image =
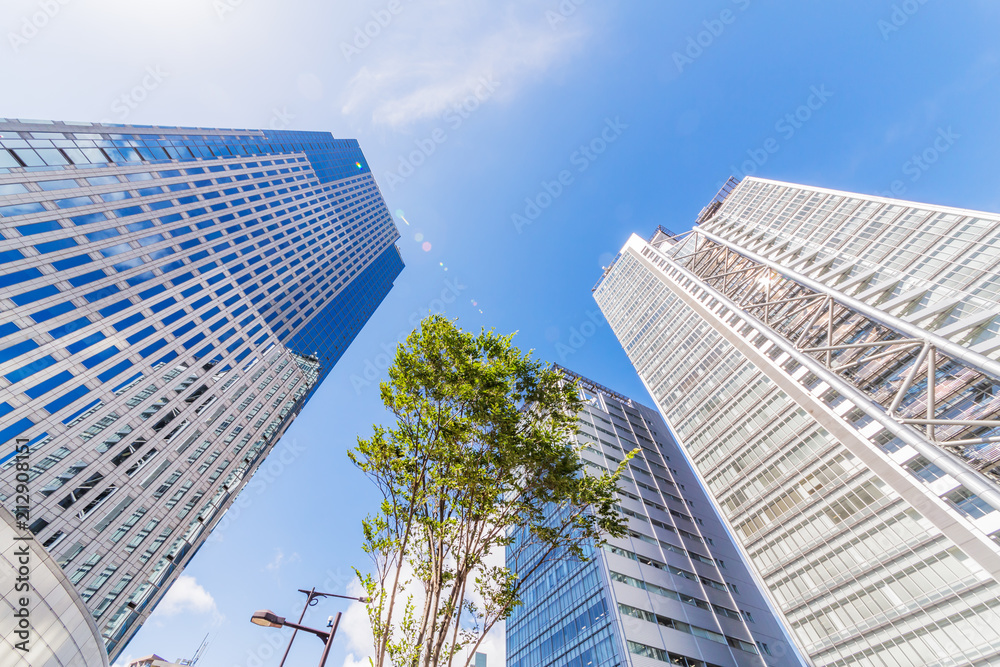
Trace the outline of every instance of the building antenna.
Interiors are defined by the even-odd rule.
[[[208,637],[209,639],[209,634],[207,633],[192,658],[184,660],[179,660],[177,664],[192,667],[197,664],[198,660],[202,657],[209,644]]]

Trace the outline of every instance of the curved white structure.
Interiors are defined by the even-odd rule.
[[[109,663],[99,631],[83,601],[61,569],[27,530],[18,530],[13,515],[0,506],[0,664],[4,667],[108,667]],[[27,608],[27,620],[17,618]],[[27,634],[18,636],[19,631]]]

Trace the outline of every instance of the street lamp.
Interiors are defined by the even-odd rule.
[[[289,627],[293,628],[293,634],[278,667],[283,667],[293,641],[299,629],[315,635],[323,641],[325,646],[319,667],[324,667],[342,614],[338,612],[336,617],[331,617],[328,622],[329,632],[314,629],[300,624],[308,607],[316,604],[319,597],[333,597],[357,601],[367,604],[371,600],[364,597],[355,597],[317,592],[314,588],[308,591],[302,589],[298,591],[307,594],[307,600],[299,619],[299,623],[293,623],[269,610],[260,610],[251,615],[251,622],[264,627],[272,627],[276,628]]]
[[[277,627],[279,628],[284,626],[285,620],[283,617],[279,617],[269,610],[261,610],[253,614],[251,618],[251,622],[264,627]]]

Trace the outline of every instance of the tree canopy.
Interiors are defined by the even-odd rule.
[[[486,634],[518,606],[521,586],[534,569],[553,558],[584,558],[583,546],[626,533],[623,519],[616,509],[617,480],[627,460],[614,472],[598,475],[586,474],[573,437],[582,403],[577,388],[557,371],[513,346],[512,335],[500,336],[491,330],[475,335],[461,330],[450,320],[432,314],[397,349],[388,380],[380,384],[382,402],[396,420],[390,427],[375,425],[371,437],[359,439],[349,458],[373,481],[384,498],[378,512],[363,520],[364,548],[375,566],[372,572],[356,570],[372,601],[368,609],[375,645],[372,663],[377,667],[434,667],[451,663],[464,653],[459,663],[467,667]],[[519,572],[497,562],[504,552],[531,550]]]

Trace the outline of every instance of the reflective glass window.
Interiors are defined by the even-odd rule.
[[[37,183],[43,191],[51,191],[79,187],[77,182],[75,180],[66,179],[62,180],[40,181]]]
[[[131,305],[131,301],[128,299],[124,299],[104,308],[99,311],[102,317],[107,317],[127,308]]]
[[[51,414],[56,413],[85,395],[90,392],[86,386],[80,386],[69,391],[61,393],[58,398],[42,407]]]
[[[166,287],[162,284],[158,284],[143,291],[139,293],[139,297],[144,300],[151,298],[165,291]]]
[[[150,306],[151,310],[155,313],[158,313],[164,309],[176,303],[176,299],[169,297],[157,303]]]
[[[91,303],[105,298],[119,292],[121,290],[115,285],[110,285],[83,296]]]
[[[132,206],[115,210],[112,212],[115,216],[119,218],[128,216],[133,215],[141,214],[143,212],[141,206]]]
[[[142,259],[137,257],[113,265],[113,268],[118,272],[122,272],[140,266],[144,263]]]
[[[0,363],[8,361],[39,347],[34,341],[29,339],[15,344],[2,349],[0,349]]]
[[[14,157],[11,151],[0,149],[0,168],[20,167],[21,165]]]
[[[102,248],[100,252],[106,257],[110,257],[133,249],[127,242],[120,244],[103,249]]]
[[[105,335],[100,332],[96,332],[86,337],[67,346],[67,350],[72,354],[75,354],[105,339]]]
[[[101,278],[107,277],[107,275],[104,271],[99,269],[76,277],[70,278],[68,282],[74,286],[79,287],[90,283]]]
[[[55,203],[58,208],[62,209],[93,204],[93,200],[88,196],[81,196],[77,197],[56,200]]]
[[[184,310],[179,310],[165,317],[161,322],[166,326],[168,326],[174,322],[181,318],[186,314]]]
[[[80,150],[89,161],[94,164],[100,164],[109,162],[107,155],[99,148],[81,148]]]
[[[155,274],[151,271],[147,271],[127,279],[127,281],[131,286],[135,286],[151,279],[155,277]]]
[[[16,305],[22,306],[59,293],[59,289],[52,285],[25,292],[21,294],[10,297]]]
[[[128,224],[126,227],[129,232],[135,232],[140,231],[151,228],[155,225],[152,221],[147,220]]]
[[[149,253],[150,258],[154,260],[162,258],[170,255],[176,252],[171,248],[167,247]]]
[[[76,246],[76,241],[70,238],[65,238],[54,241],[35,245],[35,249],[42,253],[48,253],[71,247]]]
[[[51,166],[66,165],[70,163],[58,149],[50,148],[40,148],[36,150],[40,157],[44,160],[45,164]]]
[[[0,287],[5,287],[23,282],[34,278],[41,277],[42,273],[36,268],[23,269],[23,270],[0,275]]]
[[[37,359],[3,376],[12,383],[15,383],[55,364],[56,360],[48,354],[47,356]]]
[[[0,217],[8,217],[46,211],[40,203],[26,203],[4,206],[0,206]]]
[[[16,184],[10,184],[0,185],[0,196],[5,195],[11,195],[27,193],[28,191],[24,185],[14,183]]]
[[[86,237],[89,241],[94,242],[117,236],[120,234],[116,229],[112,228],[91,233],[86,235]]]
[[[30,167],[41,166],[45,166],[44,160],[34,151],[30,149],[24,148],[11,151],[24,165]]]
[[[102,212],[96,212],[94,213],[71,217],[70,220],[76,225],[80,226],[106,220],[107,216]]]
[[[112,346],[82,361],[84,366],[89,369],[112,357],[119,352],[118,347]]]
[[[112,325],[116,331],[121,331],[143,320],[143,315],[140,313],[136,313]]]
[[[138,239],[139,244],[142,246],[146,246],[165,240],[164,236],[161,234],[156,234]]]
[[[89,184],[93,186],[105,185],[112,184],[116,184],[120,183],[120,182],[117,176],[100,176],[98,177],[90,177],[86,179]]]
[[[126,338],[127,342],[131,345],[133,345],[151,335],[155,332],[155,327],[149,326],[145,328]]]
[[[84,316],[68,323],[50,330],[48,332],[52,337],[57,339],[86,326],[90,324],[90,320]]]
[[[45,394],[72,379],[73,375],[68,371],[64,371],[26,390],[25,393],[33,399],[37,398]]]
[[[102,382],[107,382],[134,365],[130,360],[126,359],[111,368],[99,374],[98,379]]]
[[[32,319],[37,323],[43,322],[75,309],[77,307],[69,301],[65,303],[59,304],[41,310],[31,315]]]

